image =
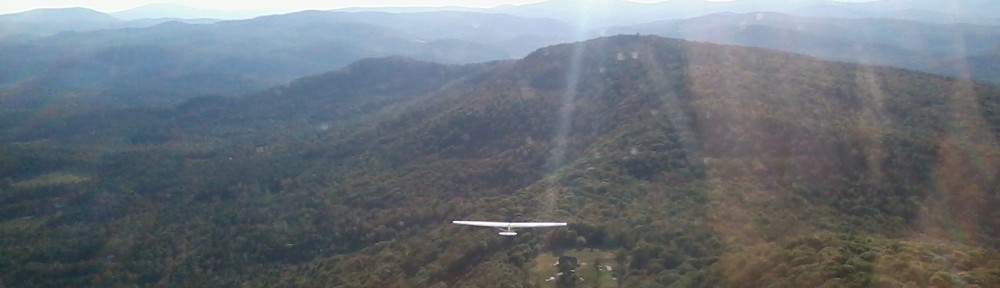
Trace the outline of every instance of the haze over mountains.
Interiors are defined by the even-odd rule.
[[[190,23],[212,23],[219,20],[194,18],[166,17],[131,19],[127,18],[120,18],[93,10],[85,8],[49,8],[28,11],[19,13],[0,15],[0,39],[11,37],[31,37],[48,36],[63,32],[81,32],[114,29],[149,27],[166,22],[175,21]]]
[[[519,57],[538,47],[569,39],[571,27],[555,20],[522,18],[499,14],[470,14],[458,12],[428,12],[416,14],[350,13],[306,11],[297,13],[202,25],[173,22],[142,29],[107,30],[78,33],[67,33],[45,38],[0,42],[0,62],[11,68],[0,75],[0,87],[6,87],[1,100],[6,108],[28,108],[53,103],[68,106],[108,105],[113,106],[171,105],[189,97],[213,94],[236,95],[261,89],[300,77],[335,69],[362,58],[398,55],[445,63],[468,63]],[[62,97],[70,90],[74,91],[72,98]]]
[[[3,133],[11,141],[36,144],[4,144],[4,169],[11,177],[2,188],[3,283],[20,287],[128,285],[211,286],[293,284],[306,286],[353,285],[362,287],[467,286],[503,285],[545,287],[547,252],[562,251],[615,267],[616,274],[585,271],[608,286],[755,287],[767,284],[798,286],[936,285],[958,281],[988,287],[998,285],[996,192],[1000,158],[1000,91],[998,87],[895,69],[835,63],[789,53],[640,36],[617,36],[539,49],[521,60],[475,65],[443,65],[398,58],[372,59],[243,98],[200,98],[174,108],[121,110],[57,122],[26,122]],[[524,219],[567,219],[571,227],[550,233],[527,231],[514,240],[447,226],[447,219],[496,217],[505,213]],[[748,274],[744,263],[782,263],[760,267]]]
[[[713,2],[701,0],[678,0],[655,3],[641,3],[619,0],[551,0],[527,5],[504,5],[492,8],[436,7],[339,8],[334,10],[349,12],[365,11],[398,12],[456,11],[511,14],[515,16],[537,18],[549,18],[592,28],[633,25],[662,20],[690,18],[715,13],[775,12],[810,17],[833,18],[880,18],[910,20],[933,23],[1000,24],[1000,17],[991,12],[1000,9],[999,4],[986,0],[941,1],[923,0],[887,0],[860,2],[848,2],[825,0],[783,1],[735,1]],[[247,19],[269,14],[261,11],[227,10],[195,8],[176,4],[158,3],[105,14],[92,10],[79,8],[69,9],[43,9],[0,16],[0,37],[19,34],[34,35],[50,35],[60,31],[89,31],[112,28],[145,27],[168,21],[178,21],[204,23],[221,20]],[[65,25],[53,27],[32,27],[28,25],[55,25],[48,22],[75,22],[79,25]]]
[[[126,20],[157,19],[216,19],[223,20],[246,19],[261,16],[260,12],[240,11],[228,11],[224,10],[195,8],[177,4],[165,3],[147,5],[110,13],[111,16],[121,19]]]
[[[606,34],[649,34],[674,38],[775,49],[809,55],[835,61],[899,67],[936,73],[941,66],[958,64],[960,58],[991,55],[1000,44],[1000,30],[996,26],[960,24],[933,24],[905,20],[883,19],[839,19],[800,17],[785,14],[756,12],[741,14],[713,14],[688,19],[659,21],[638,25],[601,30]],[[998,82],[1000,79],[978,70],[950,71],[948,75],[965,76],[984,81]],[[977,63],[994,66],[999,63],[986,61]],[[947,64],[943,59],[957,62]]]
[[[850,18],[885,18],[915,20],[930,20],[934,22],[948,23],[961,22],[968,23],[999,24],[997,15],[990,10],[1000,8],[996,2],[985,0],[934,1],[930,0],[889,0],[858,2],[819,0],[793,1],[768,0],[752,1],[720,1],[678,0],[647,4],[616,0],[595,0],[589,1],[553,0],[530,5],[499,7],[493,11],[533,17],[550,17],[572,23],[584,22],[593,27],[633,25],[652,21],[695,17],[707,14],[726,12],[733,13],[766,12],[775,12],[817,17]]]
[[[406,8],[300,12],[238,20],[168,21],[146,27],[127,27],[131,17],[178,17],[135,10],[113,16],[85,9],[45,10],[0,16],[0,29],[15,18],[49,32],[0,36],[0,287],[969,287],[1000,287],[1000,27],[988,24],[997,14],[991,1],[884,0],[870,3],[759,1],[708,2],[685,0],[656,4],[557,0],[531,5],[445,11]],[[454,219],[570,222],[564,229],[521,231],[517,238],[498,238],[494,232],[450,226]],[[554,265],[561,255],[577,258],[577,267]],[[75,28],[50,16],[80,20]]]
[[[984,25],[928,23],[889,19],[815,18],[763,12],[714,14],[678,20],[663,20],[629,26],[603,27],[617,22],[601,19],[601,13],[620,13],[635,21],[645,21],[642,12],[669,18],[715,11],[750,11],[741,1],[718,3],[696,1],[644,4],[616,1],[598,1],[572,6],[557,0],[538,4],[498,7],[491,10],[529,16],[536,12],[565,21],[469,11],[399,13],[309,11],[234,21],[191,23],[168,22],[149,27],[121,28],[131,25],[142,26],[170,19],[124,21],[86,9],[43,10],[0,16],[2,23],[30,23],[32,33],[53,33],[71,24],[76,30],[97,30],[89,32],[66,33],[45,37],[11,36],[0,42],[0,63],[9,68],[0,74],[0,102],[5,109],[37,108],[46,105],[69,107],[123,107],[171,105],[188,98],[203,95],[239,95],[312,74],[335,69],[362,58],[398,55],[442,63],[467,63],[518,58],[539,47],[604,35],[641,33],[695,40],[785,50],[837,61],[892,66],[993,82],[1000,81],[994,72],[998,64],[991,55],[1000,44],[1000,27]],[[822,4],[890,11],[893,1],[881,1],[879,5],[835,2]],[[939,11],[970,11],[971,2],[956,1]],[[580,12],[589,8],[587,23],[561,16]],[[762,10],[781,10],[777,4],[760,3],[755,8]],[[915,9],[936,8],[926,3],[904,7]],[[0,25],[15,30],[19,25]],[[669,7],[673,12],[656,12]]]

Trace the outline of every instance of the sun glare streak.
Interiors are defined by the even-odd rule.
[[[941,240],[976,245],[981,245],[979,224],[989,205],[989,184],[995,181],[994,177],[998,174],[997,159],[999,152],[996,148],[998,144],[987,129],[988,123],[982,116],[977,99],[977,91],[967,82],[959,82],[950,88],[946,104],[951,113],[945,124],[945,130],[936,143],[939,160],[934,163],[931,181],[933,188],[923,204],[918,223],[923,237],[929,237],[937,241]],[[969,55],[965,38],[954,41],[954,55]],[[971,77],[966,64],[958,71],[965,78]]]
[[[989,131],[987,121],[983,118],[976,99],[978,93],[967,83],[960,83],[951,88],[952,94],[948,98],[951,102],[947,104],[952,112],[947,124],[945,133],[938,141],[938,160],[934,165],[932,177],[933,188],[932,193],[924,203],[925,209],[920,216],[920,224],[926,235],[938,239],[975,245],[981,245],[979,224],[989,207],[989,183],[993,183],[998,172],[997,162],[1000,151],[996,142]]]
[[[887,98],[875,72],[869,67],[861,67],[856,72],[855,82],[858,87],[873,97],[862,99],[864,105],[860,110],[859,120],[855,123],[861,134],[862,135],[858,135],[864,139],[864,147],[869,175],[878,181],[884,180],[884,173],[882,165],[882,161],[888,153],[882,145],[884,132],[888,129],[884,126],[886,112],[884,107]]]
[[[553,171],[559,170],[565,163],[566,159],[567,139],[570,131],[571,121],[574,110],[574,104],[577,94],[578,84],[580,76],[580,68],[582,60],[584,47],[582,43],[573,44],[573,49],[570,58],[570,66],[567,71],[566,84],[563,94],[561,98],[562,102],[559,110],[554,140],[556,145],[551,152],[551,156],[548,162]],[[588,27],[591,7],[592,3],[588,3],[580,6],[580,8],[574,38],[578,41],[585,40]],[[552,212],[556,209],[557,196],[555,187],[547,187],[545,194],[546,211]]]

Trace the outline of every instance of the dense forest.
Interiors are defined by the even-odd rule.
[[[1000,86],[889,68],[829,62],[784,52],[638,36],[616,36],[542,48],[521,59],[466,65],[443,65],[396,57],[362,60],[337,71],[305,78],[238,98],[199,97],[170,108],[140,108],[69,113],[12,111],[0,117],[0,287],[818,287],[1000,287]],[[570,222],[568,228],[524,230],[515,238],[498,237],[494,231],[450,225],[455,219]],[[574,277],[556,277],[555,258],[576,259]]]

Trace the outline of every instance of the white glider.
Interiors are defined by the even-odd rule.
[[[566,226],[568,223],[558,222],[502,222],[480,221],[453,221],[453,224],[499,228],[502,230],[498,235],[507,236],[515,236],[518,234],[511,229],[515,228],[528,228],[551,227]]]

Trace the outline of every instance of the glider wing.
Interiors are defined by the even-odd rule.
[[[522,228],[545,227],[549,227],[566,226],[568,223],[556,222],[503,222],[481,221],[453,221],[454,224],[477,226],[489,227],[508,228]]]

